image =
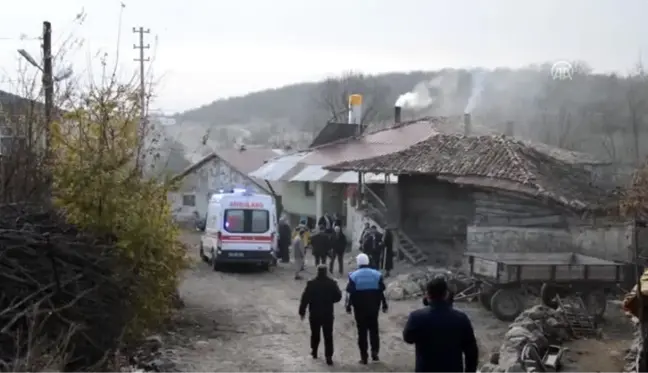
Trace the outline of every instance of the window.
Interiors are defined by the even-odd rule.
[[[264,233],[268,231],[270,224],[270,215],[267,210],[251,209],[229,209],[225,211],[225,219],[224,228],[227,232],[234,233]]]
[[[314,186],[312,182],[305,182],[304,185],[304,190],[305,196],[313,196],[314,194]]]
[[[196,204],[195,195],[191,194],[187,194],[182,196],[182,202],[183,206],[186,206],[195,207]]]

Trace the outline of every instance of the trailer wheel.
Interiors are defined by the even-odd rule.
[[[486,310],[491,311],[491,299],[495,292],[495,290],[489,286],[483,286],[480,291],[479,298],[480,303]]]
[[[585,293],[583,297],[584,302],[588,312],[598,320],[602,319],[605,313],[607,306],[607,297],[604,291],[600,290],[594,290]]]
[[[555,298],[559,293],[558,288],[548,283],[543,283],[540,290],[540,297],[544,305],[551,308],[555,309],[558,307],[558,303]]]
[[[516,319],[524,310],[524,301],[519,291],[511,289],[499,289],[492,295],[490,304],[492,313],[494,314],[496,318],[502,321],[510,322]]]

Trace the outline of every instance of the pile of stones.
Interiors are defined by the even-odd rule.
[[[499,351],[491,356],[490,362],[481,367],[480,372],[524,372],[525,370],[521,363],[521,357],[522,351],[527,344],[534,343],[541,357],[551,344],[559,345],[571,339],[569,324],[566,321],[562,312],[543,305],[535,305],[518,316],[514,322],[510,325]]]
[[[385,294],[388,299],[393,300],[402,300],[415,298],[423,296],[427,283],[435,277],[444,276],[455,292],[461,291],[470,285],[471,281],[468,277],[458,272],[452,271],[446,268],[442,268],[429,266],[430,267],[416,268],[413,272],[401,274],[397,276],[387,284],[387,288]]]

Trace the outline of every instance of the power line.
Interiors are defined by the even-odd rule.
[[[133,48],[139,50],[139,58],[135,58],[134,61],[139,62],[140,66],[140,96],[141,104],[141,120],[144,121],[146,114],[146,98],[145,75],[145,70],[144,63],[150,61],[149,57],[144,57],[145,50],[150,48],[149,44],[144,45],[144,35],[150,33],[150,29],[145,29],[142,27],[137,28],[133,27],[133,33],[139,34],[139,45],[135,44],[134,43]]]

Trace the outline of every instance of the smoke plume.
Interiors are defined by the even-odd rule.
[[[487,72],[483,71],[476,71],[472,73],[472,82],[471,93],[464,111],[465,114],[470,114],[475,108],[478,105],[484,90]]]
[[[395,106],[410,109],[421,109],[429,106],[436,100],[430,94],[430,88],[435,88],[439,87],[443,79],[443,75],[439,75],[428,81],[418,83],[412,91],[400,95],[396,101]]]

